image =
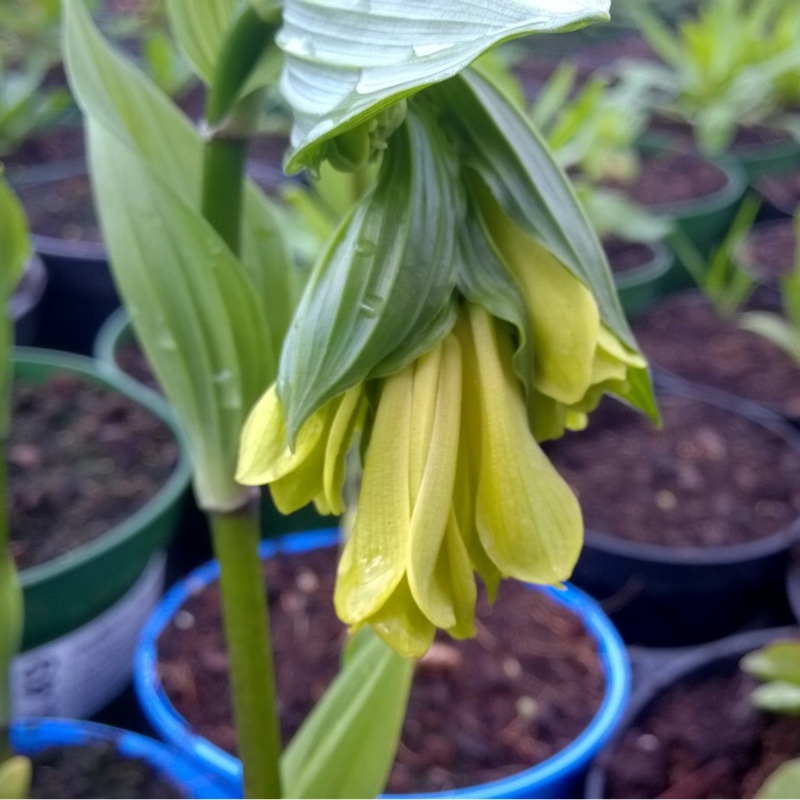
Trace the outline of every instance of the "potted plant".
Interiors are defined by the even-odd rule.
[[[599,243],[589,229],[568,184],[536,134],[492,82],[461,68],[500,40],[542,28],[568,28],[606,15],[605,5],[532,9],[510,4],[503,11],[473,18],[483,35],[465,27],[460,5],[427,6],[414,25],[387,28],[384,14],[326,3],[312,3],[312,20],[295,5],[246,7],[229,21],[204,12],[197,4],[170,4],[180,42],[210,84],[204,142],[143,79],[106,47],[80,3],[66,4],[67,62],[71,83],[88,121],[92,175],[113,268],[139,340],[185,431],[194,455],[196,495],[208,512],[217,556],[245,795],[378,793],[391,762],[413,666],[440,627],[464,637],[471,633],[476,568],[492,587],[504,573],[544,584],[565,578],[580,547],[578,504],[542,455],[537,441],[580,424],[606,389],[656,417],[647,370],[625,323]],[[281,757],[258,542],[258,486],[269,484],[277,506],[288,512],[313,500],[319,509],[343,510],[344,457],[356,431],[364,431],[366,462],[355,521],[342,557],[337,607],[347,624],[366,627],[337,677]],[[379,174],[325,247],[293,315],[298,277],[284,257],[272,207],[251,185],[242,185],[247,141],[256,128],[260,89],[269,79],[256,66],[273,49],[276,30],[283,57],[282,89],[296,116],[287,171],[328,161],[335,169],[357,173],[380,159]],[[410,548],[408,579],[403,554],[391,549],[423,530],[404,511],[396,480],[419,485],[421,458],[443,478],[413,500],[437,550],[449,535],[443,573],[436,570],[436,553]],[[583,334],[571,343],[582,351],[565,372],[550,345],[564,333],[549,304],[537,305],[544,293],[581,298]],[[525,412],[523,360],[535,352],[538,372],[528,391],[544,408],[533,432]],[[374,41],[396,41],[399,34],[406,43],[387,72],[374,62]],[[331,83],[331,61],[348,62],[346,98]],[[423,428],[396,427],[410,411],[412,381]],[[444,9],[457,49],[441,48],[436,36]],[[527,341],[518,358],[522,377],[514,377],[512,328]],[[346,10],[353,22],[347,42],[332,35]],[[505,495],[524,505],[543,492],[550,500],[527,510],[500,501]],[[456,471],[476,489],[453,498]],[[461,405],[465,422],[463,459],[456,459]],[[380,466],[386,453],[407,461]],[[451,501],[457,505],[453,525],[446,522]],[[496,469],[480,470],[495,454]]]
[[[793,478],[799,445],[794,430],[759,407],[700,387],[674,383],[661,385],[659,395],[664,421],[661,431],[634,418],[632,414],[609,405],[599,410],[593,425],[554,444],[548,454],[586,504],[586,542],[572,579],[600,600],[628,643],[653,647],[676,647],[696,644],[724,636],[773,613],[782,599],[782,578],[800,531],[796,508],[796,486]]]
[[[668,665],[642,686],[632,699],[624,726],[593,767],[587,780],[585,796],[593,798],[626,797],[655,797],[664,793],[693,797],[740,797],[785,796],[756,794],[777,764],[796,753],[797,719],[781,718],[762,713],[753,704],[751,697],[757,681],[739,668],[740,661],[754,651],[772,642],[797,639],[797,628],[774,628],[744,633],[699,647]]]
[[[796,141],[797,79],[799,66],[795,46],[800,17],[796,8],[780,3],[751,4],[726,0],[704,0],[696,15],[682,19],[674,29],[658,19],[658,14],[638,5],[634,10],[641,31],[664,63],[636,62],[627,68],[650,87],[654,111],[665,121],[660,134],[668,139],[677,135],[682,143],[693,142],[707,155],[717,157],[728,153],[738,160],[751,179],[760,174],[783,171],[798,163],[800,152]]]
[[[403,739],[406,752],[425,752],[425,740],[419,733],[424,718],[439,717],[438,736],[431,737],[432,748],[449,740],[452,751],[431,762],[410,761],[417,780],[439,781],[440,791],[420,782],[418,790],[438,796],[445,781],[459,780],[455,796],[507,797],[522,796],[569,796],[575,792],[594,754],[611,733],[627,702],[629,678],[627,653],[613,626],[593,600],[575,589],[547,590],[545,597],[562,606],[564,615],[572,614],[596,646],[602,669],[598,687],[595,672],[571,674],[567,665],[587,656],[567,617],[557,616],[562,634],[549,633],[568,678],[553,674],[538,679],[551,683],[553,695],[535,689],[537,677],[546,675],[550,659],[533,642],[542,642],[546,627],[553,624],[533,596],[529,602],[521,591],[504,600],[482,621],[492,629],[491,641],[477,647],[441,640],[428,658],[419,663]],[[220,654],[224,651],[218,629],[219,613],[212,596],[220,566],[210,562],[170,591],[143,631],[136,657],[135,687],[148,721],[164,740],[197,759],[236,788],[241,778],[241,764],[229,751],[230,709],[212,699],[221,697]],[[327,594],[332,584],[337,536],[336,530],[291,535],[262,545],[261,550],[275,595],[296,598],[292,610],[273,600],[273,621],[279,634],[276,645],[280,697],[290,709],[289,719],[301,719],[314,695],[335,670],[343,628],[334,617]],[[514,741],[540,741],[536,764],[498,779],[502,762],[491,752],[470,756],[470,750],[503,739],[502,728],[516,717]],[[435,694],[459,692],[470,673],[475,679],[466,690],[480,695],[479,706],[495,705],[495,712],[476,717],[486,729],[474,727],[467,737],[463,727],[467,714],[448,730],[444,718],[459,716],[452,696],[446,713],[436,706]],[[577,705],[584,707],[571,742],[563,750],[554,744],[562,725],[553,706],[570,707],[571,679],[583,684]],[[501,618],[509,616],[509,603],[521,606],[519,626],[529,625],[530,641],[501,626]],[[516,710],[501,713],[498,694],[508,692],[510,708],[525,706],[525,696],[537,702],[538,711],[526,723]],[[309,674],[296,659],[310,638],[314,668]],[[388,786],[402,786],[404,764],[401,754]],[[498,688],[504,670],[513,672],[516,663],[523,669]],[[499,665],[491,672],[476,654],[485,646],[486,659]],[[468,777],[485,774],[484,784]],[[281,566],[268,563],[282,555]],[[480,769],[488,761],[495,769]]]

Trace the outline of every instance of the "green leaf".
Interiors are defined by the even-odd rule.
[[[111,50],[98,33],[81,1],[65,3],[66,59],[70,80],[87,119],[91,172],[103,233],[117,284],[151,364],[184,427],[195,464],[195,489],[202,506],[222,510],[238,505],[244,490],[233,480],[240,427],[251,405],[275,376],[279,347],[292,310],[298,281],[286,263],[283,241],[269,204],[252,184],[245,192],[241,261],[237,260],[200,213],[203,144],[193,126],[144,76]]]
[[[482,178],[507,214],[548,249],[569,269],[592,290],[604,322],[628,345],[635,348],[635,342],[621,307],[605,254],[566,176],[554,160],[546,144],[521,113],[499,92],[483,78],[467,70],[460,76],[430,89],[419,97],[434,104],[439,111],[441,123],[462,145],[462,157]]]
[[[278,392],[286,412],[287,429],[291,439],[304,421],[328,399],[366,379],[393,373],[428,349],[448,331],[455,321],[456,237],[463,218],[464,201],[451,159],[438,157],[449,148],[441,132],[422,117],[410,112],[407,121],[393,136],[374,189],[344,222],[313,272],[285,342],[280,365]]]
[[[115,281],[129,311],[138,338],[161,385],[184,428],[194,462],[196,495],[202,507],[224,511],[238,506],[245,490],[234,481],[239,435],[246,413],[275,375],[275,354],[259,300],[240,264],[196,207],[186,203],[146,161],[117,141],[104,127],[88,120],[91,168],[104,238],[109,248]]]
[[[285,796],[300,798],[336,798],[377,797],[384,788],[397,748],[413,673],[413,662],[399,656],[375,634],[369,630],[349,653],[339,674],[288,746],[282,758],[282,771]]]
[[[11,350],[13,342],[13,321],[6,309],[31,254],[27,223],[23,209],[19,201],[2,175],[2,166],[0,163],[0,308],[3,312],[0,318],[0,438],[5,439],[10,426],[10,395],[12,379]],[[0,558],[5,543],[0,542]]]
[[[800,686],[800,641],[778,641],[750,653],[743,657],[740,663],[741,668],[749,674],[763,681],[781,681],[793,683]]]
[[[225,34],[236,11],[242,4],[241,0],[204,0],[200,2],[193,0],[166,0],[166,9],[173,34],[177,43],[195,71],[206,83],[210,83],[216,64],[217,56]]]
[[[766,780],[756,794],[756,798],[760,800],[796,800],[800,795],[800,759],[795,759],[786,762],[776,769]]]
[[[532,33],[571,30],[591,22],[608,20],[609,0],[561,0],[557,3],[540,0],[497,0],[491,3],[468,3],[458,0],[285,0],[284,24],[277,41],[287,56],[281,87],[295,114],[287,170],[293,172],[315,163],[323,142],[360,123],[390,105],[424,87],[456,75],[484,52],[504,41]]]

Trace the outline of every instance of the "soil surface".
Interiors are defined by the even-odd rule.
[[[587,430],[569,435],[548,447],[548,456],[579,496],[587,528],[633,541],[676,547],[703,547],[735,544],[761,538],[784,529],[800,515],[800,454],[777,435],[739,415],[702,402],[672,395],[659,397],[664,424],[662,430],[617,401],[607,398],[594,414]]]
[[[727,183],[727,177],[723,170],[714,163],[691,152],[666,151],[659,153],[642,155],[640,173],[632,183],[608,183],[608,187],[618,189],[634,201],[654,210],[676,204],[708,197],[723,189]]]
[[[20,570],[39,565],[97,538],[135,512],[156,494],[175,468],[179,453],[175,438],[167,426],[147,410],[117,392],[98,387],[73,374],[62,373],[41,384],[19,378],[14,382],[11,436],[8,447],[11,541],[12,554]]]
[[[768,405],[789,418],[800,419],[800,368],[779,348],[763,337],[740,328],[734,320],[719,317],[698,292],[686,292],[670,296],[635,321],[634,330],[642,349],[656,367],[662,367],[687,379]]]
[[[459,643],[442,634],[417,667],[400,749],[387,789],[393,792],[426,792],[477,784],[507,776],[548,758],[575,738],[595,714],[603,697],[604,681],[594,642],[574,615],[542,594],[507,580],[494,607],[481,600],[478,612],[478,636]],[[345,631],[332,609],[336,549],[327,548],[303,554],[282,555],[265,562],[283,737],[288,742],[336,673]],[[228,701],[227,659],[220,628],[218,591],[213,586],[190,599],[159,639],[160,676],[168,697],[199,733],[230,752],[236,748]]]
[[[774,284],[781,278],[787,276],[794,269],[797,246],[797,240],[793,219],[780,219],[758,223],[750,229],[737,252],[739,258],[748,271],[761,282]]]
[[[161,392],[160,386],[141,347],[135,338],[130,338],[119,346],[114,355],[117,366],[128,375],[154,391]]]
[[[18,194],[28,217],[31,233],[69,241],[91,242],[100,243],[101,237],[98,220],[95,213],[89,177],[84,172],[76,175],[46,183],[20,187]]]
[[[628,272],[635,270],[651,262],[654,256],[654,250],[646,244],[638,242],[629,242],[615,238],[603,239],[603,247],[609,262],[612,272],[616,275],[623,275]]]
[[[765,714],[752,707],[749,697],[757,682],[730,664],[725,672],[682,682],[662,694],[626,733],[618,746],[602,761],[608,772],[605,798],[752,798],[764,781],[781,763],[800,754],[800,718]]]
[[[29,798],[178,798],[185,797],[171,783],[161,777],[143,760],[122,758],[117,755],[114,742],[96,742],[79,747],[58,747],[50,748],[33,757],[33,777]]]

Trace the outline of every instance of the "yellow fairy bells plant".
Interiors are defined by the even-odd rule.
[[[542,451],[539,442],[581,426],[606,391],[656,416],[647,371],[619,307],[603,254],[563,175],[524,118],[488,80],[467,72],[409,99],[404,121],[389,140],[376,185],[343,223],[311,277],[283,347],[278,379],[253,409],[242,435],[238,479],[247,484],[269,484],[277,506],[286,513],[312,501],[324,512],[342,513],[347,452],[360,433],[364,466],[358,508],[339,565],[335,595],[337,612],[349,626],[370,626],[404,656],[419,657],[429,648],[438,627],[459,638],[473,635],[477,572],[493,597],[502,576],[552,585],[568,579],[582,546],[582,524],[579,503]]]

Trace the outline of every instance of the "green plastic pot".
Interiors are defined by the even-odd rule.
[[[663,294],[663,284],[665,277],[673,267],[674,256],[670,249],[660,242],[645,244],[651,253],[650,259],[638,267],[614,275],[615,285],[624,310],[628,318],[632,319],[642,314],[655,304]]]
[[[148,395],[106,373],[94,359],[60,352],[16,347],[14,354],[14,375],[41,382],[63,371],[77,374],[95,384],[123,394],[150,411],[169,427],[180,444],[178,462],[169,478],[155,496],[125,521],[111,528],[106,534],[68,553],[22,572],[20,578],[24,594],[25,610],[23,652],[32,651],[81,631],[129,594],[150,564],[150,572],[158,572],[158,553],[162,552],[175,532],[191,476],[190,465],[180,432],[171,417]],[[163,556],[160,565],[163,576]]]
[[[168,413],[173,414],[172,409],[162,395],[150,389],[122,370],[119,365],[116,357],[121,347],[133,340],[135,336],[128,311],[123,307],[111,314],[99,331],[95,341],[94,354],[106,372],[125,385],[134,385],[168,409]],[[280,536],[289,533],[330,527],[336,525],[337,517],[320,515],[311,504],[289,515],[284,515],[279,512],[272,501],[269,492],[265,491],[262,496],[262,532],[265,538]],[[211,557],[210,550],[206,552],[197,549],[197,526],[204,524],[201,513],[197,512],[191,515],[193,520],[186,544],[192,551],[191,561],[184,562],[193,568]]]
[[[730,153],[744,172],[749,182],[754,183],[759,177],[782,174],[800,169],[800,143],[793,139],[768,145],[762,145],[757,147],[737,148]]]

